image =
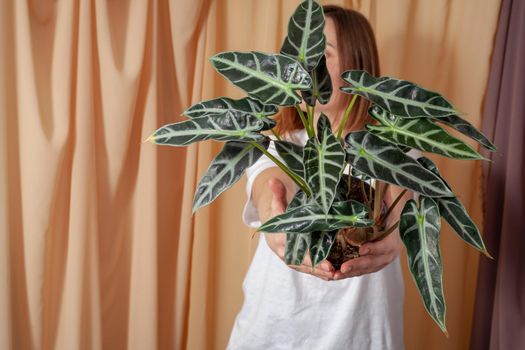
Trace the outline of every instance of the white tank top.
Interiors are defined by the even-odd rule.
[[[313,276],[298,272],[290,268],[269,248],[262,234],[258,246],[243,284],[244,303],[235,321],[227,348],[235,350],[311,349],[322,350],[354,349],[361,350],[403,349],[403,310],[404,288],[399,258],[378,272],[357,277],[336,281],[325,281]],[[251,167],[247,170],[247,189],[248,199],[243,212],[243,221],[251,227],[258,227],[260,223],[257,211],[250,198],[253,182],[259,173],[276,165],[264,155]],[[298,130],[290,135],[288,140],[302,145],[306,144],[307,136],[305,130]],[[268,151],[278,157],[272,142]]]

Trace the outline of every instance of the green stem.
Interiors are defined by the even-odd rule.
[[[351,167],[349,167],[348,182],[347,198],[350,199],[351,190],[352,178],[351,171]],[[345,167],[346,169],[346,164]]]
[[[313,93],[315,98],[314,99],[314,104],[311,108],[311,115],[310,126],[311,130],[315,132],[314,119],[315,105],[316,101],[320,101],[318,99],[318,86],[316,70],[315,68],[312,73],[313,81]]]
[[[270,130],[275,137],[277,138],[277,140],[281,141],[281,139],[278,133],[272,128],[271,130],[270,128]]]
[[[399,219],[398,221],[389,227],[389,228],[382,231],[376,232],[374,232],[374,234],[370,239],[370,241],[376,241],[381,240],[387,236],[391,233],[396,229],[398,228],[399,224]]]
[[[374,198],[374,220],[378,220],[380,216],[382,207],[383,200],[385,196],[386,192],[389,187],[389,183],[383,183],[376,180],[376,186]]]
[[[304,127],[305,127],[306,130],[309,137],[310,138],[312,138],[314,136],[306,119],[303,112],[298,104],[294,106],[298,112]]]
[[[254,141],[249,142],[261,151],[292,179],[307,195],[309,197],[311,196],[311,192],[307,185],[303,180],[303,179],[299,177],[288,169],[280,160],[275,157],[270,153],[261,145]]]
[[[381,220],[380,224],[381,224],[386,221],[386,220],[395,207],[399,202],[403,196],[407,191],[405,188],[397,197],[387,211],[384,216]]]
[[[311,130],[315,132],[314,120],[315,116],[315,105],[311,107],[311,117],[310,124],[311,122],[310,126]]]
[[[308,127],[312,130],[314,130],[311,127],[312,121],[311,123],[312,115],[310,111],[310,108],[308,104],[306,104],[307,120]]]
[[[342,120],[340,125],[339,126],[337,137],[339,140],[341,139],[343,130],[351,110],[352,110],[353,107],[358,96],[359,95],[353,95],[353,97],[346,109]]]
[[[370,181],[369,191],[369,195],[368,197],[371,204],[372,202],[372,195],[373,185],[372,187],[373,180]],[[377,182],[375,185],[377,186]]]
[[[360,185],[362,194],[366,205],[370,212],[371,211],[372,211],[371,205],[370,201],[372,200],[368,198],[367,195],[365,187],[365,182],[362,180],[361,179]]]

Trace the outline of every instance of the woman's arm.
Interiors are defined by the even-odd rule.
[[[399,254],[403,245],[399,234],[399,230],[397,228],[385,238],[377,242],[371,242],[363,244],[359,250],[360,257],[348,261],[342,264],[340,270],[335,273],[334,279],[343,279],[358,276],[369,273],[377,272],[392,262]],[[403,195],[403,197],[389,215],[386,224],[387,228],[396,223],[400,216],[402,210],[406,201],[412,198],[412,193],[408,192]],[[389,206],[402,191],[402,189],[396,186],[390,186],[389,194],[385,200]]]
[[[279,168],[271,168],[262,172],[256,177],[252,189],[252,200],[258,212],[261,222],[264,222],[271,218],[284,212],[287,206],[297,191],[297,187],[291,179]],[[288,265],[292,268],[300,272],[311,274],[325,280],[333,279],[333,266],[326,260],[320,263],[316,268],[312,268],[311,262],[308,252],[303,262],[301,265]],[[280,259],[284,261],[286,234],[282,233],[266,233],[264,236],[268,245],[276,254]]]

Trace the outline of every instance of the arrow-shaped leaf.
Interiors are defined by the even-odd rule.
[[[311,106],[314,106],[317,99],[321,104],[325,104],[329,102],[332,92],[332,84],[331,80],[326,64],[326,59],[324,55],[323,55],[318,65],[314,70],[309,73],[312,80],[312,88],[308,90],[302,91],[301,94],[306,103]]]
[[[367,130],[374,134],[394,143],[418,149],[422,151],[440,154],[447,157],[459,159],[484,159],[482,156],[465,143],[449,134],[443,128],[433,123],[429,118],[415,118],[411,119],[398,117],[377,106],[374,106],[369,109],[370,116],[379,121],[382,125],[366,125]]]
[[[374,220],[367,219],[369,212],[367,207],[363,204],[354,200],[349,200],[333,203],[333,204],[330,210],[330,217],[334,222],[330,224],[329,230],[333,230],[350,227],[369,227],[374,224]],[[350,221],[350,225],[345,223]]]
[[[261,156],[262,152],[251,143],[233,141],[226,142],[223,149],[212,162],[199,183],[196,190],[193,203],[193,212],[202,207],[210,203],[224,191],[237,182],[247,168],[254,164]],[[260,144],[267,149],[269,145],[269,141],[265,141]]]
[[[438,122],[442,122],[452,127],[460,132],[465,135],[476,141],[484,147],[492,152],[496,151],[496,146],[484,135],[471,124],[467,121],[463,119],[456,115],[450,115],[435,120]]]
[[[242,140],[243,141],[260,141],[265,139],[265,136],[257,132],[263,127],[263,122],[256,117],[249,115],[241,116],[235,113],[228,112],[224,114],[206,117],[192,119],[182,122],[166,125],[160,128],[147,139],[155,144],[175,146],[184,146],[199,141],[211,139],[222,141]]]
[[[278,153],[290,170],[291,170],[302,178],[304,177],[303,152],[303,147],[294,143],[286,141],[274,141],[275,146]]]
[[[464,241],[478,250],[490,258],[492,258],[486,248],[479,230],[469,215],[466,209],[457,197],[451,197],[449,198],[435,198],[439,205],[440,212],[443,217],[459,236]]]
[[[332,230],[334,231],[312,232],[311,237],[310,248],[309,248],[311,260],[314,267],[327,258],[330,252],[330,250],[335,241],[338,230]]]
[[[195,104],[182,113],[190,118],[196,118],[226,113],[227,111],[234,112],[241,115],[249,114],[257,117],[263,121],[264,125],[263,130],[272,129],[276,124],[276,122],[268,117],[277,113],[278,111],[278,107],[273,105],[264,105],[260,102],[254,99],[248,97],[236,100],[224,97],[203,101]]]
[[[311,237],[311,233],[286,233],[287,238],[285,246],[285,263],[288,265],[301,265],[303,261],[310,244]]]
[[[311,71],[317,66],[320,59],[324,53],[325,47],[324,24],[325,24],[323,11],[321,7],[316,1],[310,0],[306,0],[301,3],[290,19],[288,26],[288,34],[284,42],[280,52],[285,55],[289,56],[299,61],[307,71]]]
[[[304,148],[304,161],[305,177],[309,186],[312,190],[314,200],[322,207],[327,214],[335,196],[335,192],[343,171],[345,158],[345,153],[341,144],[332,133],[330,123],[327,117],[322,113],[317,124],[319,142],[315,137],[308,140]]]
[[[251,97],[255,98],[265,104],[272,104],[286,106],[301,103],[301,99],[294,90],[306,90],[311,88],[312,82],[308,72],[303,68],[299,62],[283,55],[275,54],[274,55],[257,52],[222,52],[210,58],[212,63],[219,73],[228,79],[235,85],[247,92]]]
[[[364,205],[355,201],[342,202],[334,203],[329,214],[325,214],[322,209],[316,204],[306,204],[274,217],[263,224],[258,231],[269,232],[308,233],[318,231],[327,231],[339,229],[345,227],[368,227],[374,224],[373,220],[368,220],[368,210]]]
[[[451,197],[433,198],[438,203],[439,209],[441,215],[453,229],[463,241],[472,246],[490,258],[492,258],[488,252],[482,238],[481,233],[463,205],[457,197]],[[429,159],[425,157],[421,157],[417,159],[420,164],[437,175],[441,177],[435,164]]]
[[[426,310],[444,332],[446,333],[445,319],[446,307],[443,293],[442,280],[442,267],[439,244],[440,226],[440,216],[437,204],[430,197],[420,197],[419,208],[414,200],[410,200],[406,203],[401,215],[400,224],[400,232],[401,238],[406,247],[408,259],[409,268],[420,293]]]
[[[377,179],[409,189],[419,193],[433,197],[449,196],[453,196],[453,194],[440,177],[423,167],[415,160],[408,156],[393,144],[365,131],[352,132],[348,134],[345,139],[347,146],[346,151],[348,155],[351,165],[367,175]]]
[[[422,88],[411,82],[388,77],[383,77],[377,78],[372,76],[365,71],[351,70],[343,73],[341,77],[353,86],[347,87],[342,87],[341,90],[346,93],[359,95],[371,101],[395,115],[408,118],[412,118],[429,117],[433,118],[459,114],[459,112],[444,97],[437,93]]]
[[[310,233],[286,233],[287,239],[285,247],[285,263],[289,265],[298,265],[302,264],[310,243],[311,235]],[[288,203],[287,212],[302,205],[306,203],[308,199],[305,193],[301,190],[299,190],[289,204]]]

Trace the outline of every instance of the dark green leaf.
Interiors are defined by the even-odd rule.
[[[265,136],[257,132],[263,128],[263,122],[256,117],[249,115],[241,116],[235,113],[228,112],[224,114],[206,117],[192,119],[182,122],[166,125],[160,128],[147,139],[147,140],[159,145],[182,146],[196,142],[211,139],[222,141],[260,141],[265,139]]]
[[[312,190],[314,200],[322,207],[325,213],[328,213],[335,195],[335,190],[343,172],[345,157],[345,152],[340,142],[332,133],[330,123],[327,117],[322,113],[318,122],[318,134],[319,142],[315,137],[308,140],[304,148],[304,160],[305,178],[309,186]]]
[[[274,141],[275,146],[278,153],[290,170],[291,170],[302,178],[304,177],[303,152],[303,147],[294,143],[286,141]]]
[[[484,135],[471,124],[467,121],[463,119],[456,115],[450,115],[435,120],[438,122],[442,122],[450,126],[479,143],[484,147],[492,152],[496,151],[496,146]]]
[[[285,263],[288,265],[301,265],[303,261],[311,241],[311,233],[286,233],[287,238],[285,246]]]
[[[288,34],[284,42],[280,52],[295,59],[300,62],[307,71],[311,71],[317,66],[319,61],[325,50],[324,22],[324,16],[322,8],[317,2],[310,0],[306,0],[301,3],[290,19],[288,26]]]
[[[213,115],[222,114],[228,111],[235,112],[241,115],[249,114],[257,117],[264,122],[264,126],[263,130],[267,130],[273,128],[277,122],[267,117],[278,113],[278,107],[273,105],[264,105],[260,102],[254,99],[248,97],[236,100],[224,97],[214,99],[200,102],[187,109],[183,114],[191,118],[196,118]]]
[[[251,97],[255,98],[265,104],[272,104],[285,106],[297,104],[301,102],[301,98],[294,90],[306,90],[312,88],[312,81],[307,71],[295,60],[283,55],[275,54],[266,54],[258,52],[222,52],[210,58],[212,63],[219,73],[228,79],[235,85],[247,92]]]
[[[413,118],[411,119],[398,117],[377,106],[374,106],[369,109],[370,116],[379,121],[382,125],[366,125],[366,128],[372,133],[388,141],[398,144],[418,149],[422,151],[440,154],[447,157],[459,159],[484,159],[482,156],[461,140],[454,137],[447,133],[444,129],[437,125],[427,118]]]
[[[311,90],[306,90],[301,92],[303,98],[308,105],[314,106],[317,99],[321,104],[325,104],[329,102],[332,92],[332,84],[328,70],[326,64],[326,60],[324,54],[318,66],[314,70],[309,73],[313,83]]]
[[[308,200],[308,198],[305,192],[301,190],[298,190],[290,202],[287,207],[287,211],[288,210],[294,209],[304,204],[307,204]]]
[[[269,232],[308,233],[318,231],[327,231],[339,229],[345,227],[368,227],[374,224],[373,220],[368,220],[368,209],[363,205],[355,201],[347,201],[333,204],[329,214],[325,214],[322,209],[316,204],[305,204],[279,215],[274,217],[263,224],[258,231]]]
[[[289,265],[298,265],[302,264],[310,243],[311,235],[310,233],[286,233],[287,239],[285,247],[285,263]],[[298,207],[306,203],[308,199],[305,193],[301,190],[299,190],[294,197],[287,207],[287,211]]]
[[[331,248],[335,240],[338,230],[332,230],[334,231],[314,232],[311,235],[310,250],[309,248],[312,266],[316,266],[328,257]]]
[[[346,201],[338,202],[333,203],[329,213],[330,217],[334,222],[330,224],[329,230],[334,230],[349,227],[369,227],[374,224],[374,220],[367,219],[369,212],[367,207],[363,204],[354,200],[350,200]]]
[[[439,246],[440,224],[440,216],[437,204],[430,197],[420,197],[419,208],[414,200],[410,200],[406,203],[401,215],[400,224],[400,232],[401,238],[406,247],[408,259],[409,268],[420,293],[426,310],[444,332],[446,333],[445,319],[446,307],[443,293],[442,280],[442,265]]]
[[[466,209],[457,197],[452,197],[448,198],[435,198],[439,205],[440,212],[443,217],[459,236],[464,241],[489,257],[491,257],[486,248],[479,230],[469,215]]]
[[[419,163],[428,170],[440,177],[450,190],[450,187],[446,181],[442,178],[439,172],[437,167],[433,161],[426,157],[419,157],[417,160],[418,164]]]
[[[194,198],[193,205],[193,213],[199,208],[210,203],[224,191],[237,182],[247,168],[255,163],[261,157],[262,152],[250,143],[234,141],[230,141],[225,144],[223,149],[212,162],[197,187]],[[264,141],[260,144],[267,149],[269,145],[269,141]]]
[[[405,154],[393,144],[365,131],[351,132],[345,138],[347,146],[346,150],[348,154],[350,164],[358,170],[374,178],[412,190],[419,193],[433,197],[448,196],[452,196],[453,194],[439,176],[424,168],[415,160]]]
[[[453,229],[463,241],[472,246],[487,256],[492,258],[486,248],[479,230],[469,215],[467,210],[456,196],[452,197],[435,198],[434,199],[438,204],[441,215]],[[416,160],[427,169],[433,172],[437,175],[441,177],[436,165],[429,159],[425,157],[421,157]]]
[[[353,167],[352,167],[350,171],[351,172],[351,176],[356,178],[362,181],[368,181],[372,178],[357,169]]]
[[[342,91],[351,94],[357,94],[371,101],[395,115],[408,118],[431,117],[431,118],[442,117],[450,115],[459,114],[457,110],[440,94],[426,90],[411,82],[388,77],[383,77],[377,78],[372,76],[365,71],[351,70],[343,73],[341,78],[353,86],[340,88]]]

